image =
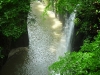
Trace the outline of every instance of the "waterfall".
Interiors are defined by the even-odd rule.
[[[68,18],[66,14],[65,22],[65,26],[64,26],[61,38],[58,48],[57,52],[57,56],[56,54],[57,58],[56,58],[58,61],[59,57],[60,56],[64,56],[64,52],[65,53],[71,50],[72,39],[74,30],[74,21],[76,13],[75,12],[71,13],[69,17]],[[55,71],[51,71],[51,75],[60,75],[60,73],[56,73]]]
[[[71,49],[70,43],[71,45],[71,38],[73,31],[74,27],[74,23],[73,21],[75,17],[75,13],[73,13],[69,16],[71,17],[66,18],[65,26],[66,27],[62,28],[62,24],[59,20],[55,18],[55,14],[53,12],[49,11],[47,12],[48,14],[49,15],[45,17],[45,20],[42,19],[42,15],[41,17],[43,11],[45,7],[41,4],[43,3],[37,2],[33,2],[31,5],[31,9],[32,9],[29,14],[28,19],[28,26],[29,42],[30,42],[29,49],[29,53],[28,51],[29,57],[29,61],[28,66],[26,63],[26,65],[29,69],[28,68],[29,75],[48,75],[48,67],[53,63],[58,60],[59,56],[63,56],[65,52],[68,52],[66,51]]]
[[[30,3],[31,9],[28,15],[28,19],[27,24],[29,39],[29,48],[19,48],[15,50],[17,51],[11,52],[13,53],[9,54],[13,56],[7,60],[7,62],[4,67],[2,71],[3,74],[1,75],[47,75],[49,74],[48,69],[49,66],[53,63],[58,60],[59,56],[63,56],[65,52],[66,52],[71,49],[71,40],[74,27],[74,23],[73,21],[75,17],[75,13],[74,12],[69,16],[71,17],[66,17],[66,20],[65,25],[61,25],[63,24],[56,18],[54,13],[50,11],[47,12],[47,14],[49,15],[45,16],[45,21],[42,14],[44,10],[45,6],[40,2],[38,1],[34,1]],[[52,74],[55,75],[60,75],[60,73],[58,74]]]
[[[42,17],[42,13],[44,9],[44,7],[42,3],[40,2],[33,2],[31,5],[31,9],[32,9],[29,14],[28,17],[28,26],[29,42],[29,50],[28,55],[29,57],[28,64],[25,64],[25,65],[28,69],[27,68],[28,75],[48,75],[48,68],[52,63],[56,61],[56,52],[58,45],[59,44],[62,33],[61,32],[62,28],[62,24],[59,20],[55,18],[55,14],[53,12],[49,11],[47,12],[48,14],[49,15],[45,17],[45,21]]]
[[[65,32],[64,32],[66,35],[66,40],[67,44],[66,45],[67,49],[65,50],[71,50],[72,39],[73,35],[74,27],[74,21],[76,13],[74,11],[67,20],[66,18],[65,26],[66,26],[65,28]]]
[[[73,14],[72,12],[68,18],[66,14],[64,29],[63,27],[63,30],[62,35],[59,45],[57,53],[57,58],[58,60],[59,56],[64,56],[64,53],[71,50],[72,38],[73,37],[72,34],[73,36],[74,26],[75,13],[76,14],[74,11]]]

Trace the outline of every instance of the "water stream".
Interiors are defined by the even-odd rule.
[[[74,12],[71,14],[70,15],[68,18],[66,14],[67,19],[66,17],[65,19],[65,23],[64,27],[60,41],[57,52],[57,58],[60,56],[64,56],[64,53],[71,50],[72,38],[73,37],[74,25],[75,13]]]
[[[45,21],[42,17],[42,13],[44,9],[44,6],[39,2],[35,2],[30,6],[32,7],[32,11],[30,11],[28,23],[29,24],[28,26],[29,40],[30,38],[29,43],[30,41],[29,50],[30,50],[29,52],[30,58],[29,56],[30,60],[30,63],[31,61],[30,65],[27,66],[32,66],[34,69],[33,73],[30,74],[37,75],[48,75],[48,66],[53,63],[56,59],[56,52],[58,44],[59,44],[62,33],[61,34],[62,27],[62,23],[57,19],[55,17],[54,13],[50,11],[48,11],[48,16],[45,17]],[[32,21],[33,20],[35,21]]]
[[[31,4],[32,8],[32,9],[31,13],[30,11],[29,20],[30,18],[28,28],[30,43],[30,52],[29,50],[30,57],[33,62],[30,64],[35,63],[32,65],[34,68],[34,70],[33,75],[48,75],[48,66],[49,66],[54,62],[58,60],[59,56],[63,56],[65,52],[66,52],[71,49],[71,38],[74,28],[74,23],[73,21],[75,17],[75,13],[72,13],[69,18],[68,16],[66,19],[65,25],[63,26],[65,26],[63,29],[61,22],[57,19],[55,17],[54,13],[50,11],[48,11],[48,17],[47,15],[44,21],[41,16],[43,14],[39,14],[42,13],[38,11],[42,11],[44,10],[44,6],[39,2],[38,2]],[[34,22],[32,21],[30,20],[34,20]]]
[[[14,57],[7,62],[9,63],[6,63],[5,68],[2,75],[48,75],[48,66],[49,66],[53,63],[58,60],[59,56],[63,56],[66,51],[71,49],[70,42],[71,44],[71,39],[70,41],[73,32],[74,26],[74,25],[73,21],[75,17],[75,13],[72,13],[69,18],[66,18],[66,21],[64,29],[62,25],[62,24],[56,17],[55,19],[55,14],[51,11],[46,12],[49,14],[46,16],[45,17],[45,21],[42,15],[43,12],[45,7],[41,2],[37,1],[38,2],[31,2],[30,7],[31,5],[31,9],[28,15],[28,20],[27,22],[28,26],[29,42],[29,50],[26,50],[24,53],[23,51],[20,53],[15,55],[15,57]],[[17,58],[18,60],[18,61],[16,60]]]

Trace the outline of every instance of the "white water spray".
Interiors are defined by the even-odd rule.
[[[48,10],[48,15],[44,21],[41,16],[42,11],[43,13],[44,7],[40,2],[35,2],[31,5],[32,11],[30,13],[28,21],[28,25],[29,41],[30,42],[29,49],[30,51],[28,52],[29,56],[29,63],[25,65],[29,68],[27,71],[29,74],[30,75],[48,75],[48,68],[53,62],[57,61],[59,56],[63,56],[66,51],[67,53],[67,50],[70,50],[70,42],[71,44],[70,40],[73,32],[74,25],[74,22],[73,21],[75,17],[75,13],[72,13],[69,18],[66,18],[66,22],[65,25],[64,30],[65,31],[61,32],[62,28],[62,26],[61,22],[56,19],[54,13],[53,13],[49,11]],[[60,75],[59,73],[58,75]]]
[[[65,19],[65,24],[64,31],[62,33],[61,39],[59,44],[58,49],[56,53],[57,53],[56,55],[57,57],[57,61],[59,58],[59,56],[64,56],[64,52],[65,53],[71,50],[71,46],[73,34],[74,28],[74,21],[76,13],[74,11],[73,13],[69,15],[71,16]],[[56,73],[55,71],[51,71],[51,75],[60,75],[60,73]]]
[[[27,69],[28,75],[48,75],[48,68],[54,61],[55,63],[56,57],[56,52],[58,44],[60,41],[61,36],[62,24],[57,18],[56,20],[54,13],[50,11],[48,11],[48,16],[44,17],[47,19],[43,20],[42,17],[42,13],[44,9],[44,5],[43,7],[42,3],[38,2],[33,2],[31,5],[32,11],[30,11],[30,13],[28,17],[28,26],[29,42],[29,50],[28,55],[29,53],[29,60],[27,65],[26,63],[26,67],[28,67],[28,71]]]
[[[73,38],[72,34],[73,36],[74,26],[74,21],[76,12],[75,14],[73,11],[72,15],[71,13],[69,17],[65,19],[65,25],[64,30],[63,30],[61,39],[59,45],[57,53],[57,58],[58,60],[59,56],[64,56],[64,52],[65,54],[66,52],[71,50],[72,36]]]

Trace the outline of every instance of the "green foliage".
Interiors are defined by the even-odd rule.
[[[59,61],[56,62],[49,67],[49,71],[51,72],[51,75],[56,75],[52,73],[56,73],[56,74],[60,73],[60,75],[99,75],[100,73],[100,0],[79,0],[76,2],[76,0],[72,0],[74,1],[73,2],[75,1],[75,3],[74,5],[70,5],[72,4],[70,0],[58,0],[56,4],[56,9],[57,11],[62,13],[63,9],[64,11],[68,10],[66,11],[71,12],[76,8],[77,10],[77,15],[75,20],[74,21],[77,27],[79,28],[78,33],[84,33],[86,39],[83,44],[83,46],[81,46],[81,48],[79,52],[76,52],[66,53],[64,57],[60,57]],[[76,5],[78,4],[79,6]]]
[[[15,39],[19,37],[20,37],[21,34],[25,32],[27,26],[25,25],[27,25],[26,18],[27,20],[27,15],[29,8],[29,4],[30,0],[0,0],[0,32],[3,32],[1,33],[8,37],[13,37]]]
[[[83,75],[81,74],[87,75],[88,71],[87,72],[87,67],[91,66],[93,65],[89,63],[92,61],[88,59],[90,59],[94,56],[93,55],[92,53],[87,53],[77,52],[79,53],[74,52],[68,55],[65,55],[65,57],[61,58],[60,61],[59,61],[55,63],[51,66],[50,65],[50,69],[55,71],[57,73],[58,72],[62,75]]]
[[[60,73],[60,75],[99,75],[100,73],[99,69],[100,71],[100,34],[99,32],[98,36],[96,36],[94,41],[92,42],[88,41],[90,40],[85,40],[85,41],[82,47],[81,46],[81,50],[78,52],[67,53],[66,52],[65,57],[60,58],[60,60],[56,62],[49,67],[49,71],[53,71],[52,70],[56,72],[54,73]]]
[[[70,13],[74,11],[76,7],[79,2],[79,0],[57,0],[57,1],[55,5],[56,11],[60,13],[66,13],[66,11],[70,12]]]
[[[76,7],[80,0],[49,0],[49,4],[47,5],[46,9],[52,7],[53,7],[53,8],[56,12],[57,13],[63,14],[67,12],[69,12],[70,13],[74,11]]]
[[[100,49],[100,31],[96,37],[94,37],[95,42],[94,40],[91,44],[90,40],[85,40],[83,46],[81,46],[81,50],[79,51],[86,52],[95,52],[95,51],[99,53]]]
[[[85,35],[85,37],[91,37],[93,39],[94,36],[97,35],[97,31],[100,30],[100,0],[95,0],[97,1],[93,0],[55,0],[57,1],[53,0],[49,0],[49,3],[47,7],[46,6],[46,11],[48,7],[49,9],[49,6],[55,6],[53,7],[56,12],[56,13],[65,14],[66,12],[70,13],[74,11],[76,8],[77,12],[77,15],[75,21],[75,23],[79,29],[78,33],[84,33]]]
[[[79,28],[79,32],[80,32],[84,33],[86,37],[88,36],[93,38],[96,34],[97,36],[97,31],[100,30],[100,20],[99,22],[100,16],[100,10],[99,12],[100,8],[100,0],[94,1],[96,0],[85,0],[87,1],[82,0],[80,3],[79,7],[77,9],[77,14],[76,18],[77,18],[81,21],[76,21],[78,22],[77,25]]]
[[[57,1],[53,0],[49,0],[49,3],[46,8],[43,15],[46,15],[46,13],[50,6],[51,8],[51,5],[56,12],[57,13],[61,14],[65,14],[66,12],[69,13],[73,12],[76,8],[77,12],[75,21],[74,19],[75,24],[78,29],[78,32],[77,30],[76,34],[83,33],[84,35],[84,39],[88,37],[90,40],[93,40],[93,38],[96,34],[97,35],[99,29],[100,31],[100,0],[95,0],[97,1],[93,0],[55,0]]]
[[[75,18],[74,22],[76,26],[79,25],[79,24],[81,21],[79,18]]]

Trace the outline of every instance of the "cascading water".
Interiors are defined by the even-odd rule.
[[[31,61],[29,62],[34,61],[31,64],[33,63],[34,64],[30,66],[33,66],[34,70],[34,72],[30,74],[37,75],[48,75],[48,66],[54,62],[57,61],[59,56],[63,56],[66,51],[67,53],[67,50],[70,50],[71,46],[70,47],[71,41],[71,39],[70,41],[73,31],[74,27],[74,23],[73,21],[75,17],[75,13],[72,13],[69,18],[66,18],[66,21],[65,26],[63,32],[61,31],[62,29],[61,23],[56,19],[55,19],[54,15],[55,17],[54,13],[50,12],[48,12],[49,16],[50,17],[46,17],[46,20],[42,20],[41,16],[41,12],[42,13],[44,9],[43,4],[42,6],[40,2],[36,2],[31,5],[32,6],[32,10],[29,16],[29,19],[32,19],[30,20],[29,21],[28,29],[30,42],[29,50],[30,48],[29,54],[31,59],[30,59]]]
[[[65,25],[64,29],[62,33],[61,39],[56,53],[57,53],[56,57],[57,55],[57,61],[59,57],[60,56],[64,56],[64,52],[65,53],[71,50],[72,39],[73,35],[74,27],[74,21],[76,13],[74,11],[71,15],[70,13],[70,16],[66,18],[65,19]],[[60,75],[60,73],[57,73],[53,71],[51,71],[51,75]]]
[[[51,63],[52,64],[56,59],[56,52],[58,44],[60,41],[62,26],[61,22],[54,17],[55,16],[53,12],[48,11],[48,16],[45,17],[45,20],[42,19],[42,16],[41,16],[44,9],[44,6],[39,2],[33,2],[31,5],[32,10],[31,10],[29,15],[28,18],[28,26],[29,42],[30,42],[29,49],[30,51],[28,52],[29,56],[29,64],[27,65],[25,65],[29,68],[29,73],[30,71],[29,75],[48,75],[48,65],[49,67]],[[30,69],[33,69],[33,71],[31,70]]]
[[[71,50],[72,36],[73,38],[72,34],[73,36],[74,26],[75,13],[76,14],[74,11],[71,15],[70,13],[70,16],[65,18],[65,25],[64,29],[62,33],[61,39],[59,45],[57,53],[57,60],[59,56],[64,56],[64,53],[68,51],[69,50]],[[66,16],[67,16],[67,15],[66,14]]]
[[[38,2],[31,2],[30,7],[31,5],[31,10],[28,16],[28,26],[29,42],[29,50],[25,48],[24,50],[22,47],[22,51],[19,52],[12,56],[14,57],[10,58],[9,59],[5,65],[2,71],[2,75],[48,75],[48,66],[50,66],[53,62],[57,61],[59,56],[63,56],[66,51],[67,53],[67,50],[70,50],[70,42],[71,36],[73,32],[74,25],[73,21],[75,17],[75,13],[72,13],[69,18],[66,18],[66,21],[65,26],[66,27],[62,28],[62,24],[59,20],[55,18],[55,14],[53,12],[49,11],[48,12],[48,16],[45,17],[45,21],[42,16],[42,12],[43,12],[45,7],[44,7],[42,3],[37,1]],[[59,73],[58,75],[60,75]]]

